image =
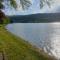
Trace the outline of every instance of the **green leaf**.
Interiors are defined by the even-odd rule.
[[[10,5],[16,9],[17,8],[17,4],[15,0],[10,0]]]
[[[45,6],[46,3],[48,7],[49,6],[50,7],[52,2],[54,1],[52,0],[40,0],[40,8],[44,8],[42,7]]]
[[[0,9],[3,9],[4,7],[2,3],[0,1]]]
[[[22,9],[27,9],[31,6],[31,2],[28,0],[20,0],[20,3],[22,7]]]

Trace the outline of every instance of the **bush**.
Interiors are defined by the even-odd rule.
[[[3,18],[3,24],[7,24],[10,23],[10,19],[7,17],[5,18]]]

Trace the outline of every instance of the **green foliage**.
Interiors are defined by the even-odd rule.
[[[28,10],[28,8],[31,4],[32,3],[28,0],[20,0],[20,3],[23,9],[27,8]]]
[[[5,18],[3,18],[3,24],[5,24],[5,25],[10,23],[10,19],[7,17]]]
[[[7,18],[5,14],[4,13],[4,11],[3,13],[1,9],[0,11],[0,24],[6,24],[10,23],[10,21],[8,17]]]
[[[22,7],[22,9],[26,9],[30,7],[31,5],[31,1],[29,0],[19,0],[20,3]],[[41,8],[46,4],[50,7],[53,0],[40,0],[40,8]],[[16,10],[18,3],[17,5],[16,0],[6,0],[8,4],[9,1],[12,8],[13,6]],[[0,9],[4,8],[3,7],[2,1],[3,3],[4,1],[5,0],[0,0]]]
[[[31,4],[32,3],[28,0],[19,0],[22,7],[22,9],[28,8]],[[11,6],[12,7],[16,9],[18,4],[17,5],[16,0],[5,0],[8,2],[6,3],[7,5],[9,1]],[[0,0],[0,9],[1,9],[5,6],[1,3],[4,2],[4,0]]]
[[[15,0],[10,0],[10,5],[16,9],[17,8],[17,4]]]
[[[3,9],[4,7],[2,3],[2,1],[0,1],[0,9]]]
[[[43,7],[46,3],[50,8],[51,4],[52,2],[53,4],[53,0],[40,0],[40,8],[44,8]]]

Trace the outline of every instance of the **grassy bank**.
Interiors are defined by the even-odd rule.
[[[5,60],[55,60],[55,59],[49,56],[41,51],[42,52],[37,52],[38,49],[35,50],[35,48],[33,48],[30,44],[26,42],[22,39],[20,38],[15,36],[9,32],[2,26],[0,28],[0,53],[3,53],[4,57]]]

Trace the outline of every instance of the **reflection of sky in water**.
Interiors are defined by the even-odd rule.
[[[7,5],[5,10],[6,14],[7,14],[11,15],[12,13],[12,15],[15,14],[23,15],[28,14],[41,13],[53,13],[60,12],[60,0],[53,0],[56,1],[54,4],[52,2],[51,7],[50,9],[46,4],[41,10],[39,7],[39,0],[32,0],[33,5],[32,3],[32,5],[28,10],[24,11],[23,12],[20,8],[20,11],[16,11],[13,9],[9,9],[9,11]]]
[[[13,33],[23,38],[27,41],[28,41],[37,46],[44,49],[47,53],[48,51],[50,55],[51,54],[59,58],[60,58],[60,23],[18,23],[14,24],[11,24],[7,25],[7,29],[11,31]]]

